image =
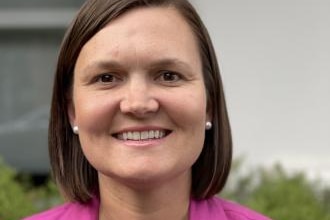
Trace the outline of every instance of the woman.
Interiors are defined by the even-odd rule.
[[[230,169],[232,149],[230,128],[219,70],[214,50],[206,29],[192,6],[185,0],[90,0],[84,4],[66,35],[60,52],[54,85],[49,132],[49,147],[53,175],[63,194],[71,202],[26,219],[32,220],[65,219],[145,219],[181,219],[261,220],[268,218],[233,203],[214,197],[224,186]]]

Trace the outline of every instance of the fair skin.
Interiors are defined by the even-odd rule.
[[[191,167],[200,154],[203,146],[205,131],[205,122],[210,119],[206,111],[207,101],[202,73],[202,67],[196,40],[192,31],[181,15],[173,8],[156,7],[135,9],[126,13],[110,23],[90,39],[83,47],[77,60],[74,73],[73,98],[68,111],[71,124],[79,126],[79,137],[83,152],[90,163],[98,172],[101,204],[98,219],[175,219],[188,219],[191,179]]]

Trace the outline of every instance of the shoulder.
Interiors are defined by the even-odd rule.
[[[218,198],[214,198],[214,200],[218,201],[222,206],[224,210],[224,211],[228,217],[228,219],[239,220],[269,220],[271,219],[267,217],[262,215],[263,214],[258,213],[255,211],[243,206],[238,204],[231,201],[226,200]]]
[[[190,212],[192,220],[197,219],[201,219],[220,220],[270,220],[270,218],[266,217],[259,213],[248,208],[233,202],[229,201],[216,197],[211,197],[211,198],[204,200],[197,201],[192,199],[191,206],[191,212]]]
[[[23,218],[23,220],[69,220],[73,219],[86,220],[92,220],[97,219],[98,211],[98,203],[94,199],[90,202],[86,204],[83,204],[75,202],[66,203],[62,205],[53,208],[37,214],[33,215],[29,217]]]
[[[74,207],[74,203],[68,203],[63,205],[55,207],[46,211],[24,218],[23,220],[49,220],[58,219],[62,219],[63,214],[64,215]]]

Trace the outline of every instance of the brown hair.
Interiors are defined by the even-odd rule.
[[[82,152],[78,136],[73,134],[67,111],[71,96],[71,89],[73,81],[73,74],[76,61],[83,45],[107,24],[122,14],[137,7],[153,7],[158,6],[167,7],[173,7],[184,17],[194,33],[198,43],[203,67],[203,74],[208,100],[208,109],[212,115],[213,128],[206,131],[204,144],[202,152],[192,169],[192,196],[197,199],[207,198],[221,191],[228,177],[232,156],[232,144],[230,127],[221,79],[218,65],[214,49],[211,40],[205,27],[199,16],[191,4],[186,0],[88,0],[82,7],[67,32],[62,43],[57,65],[53,91],[49,129],[49,154],[54,178],[67,199],[85,203],[98,191],[98,181],[97,172],[89,163]]]

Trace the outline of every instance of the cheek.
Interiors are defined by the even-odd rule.
[[[195,88],[195,90],[182,91],[176,95],[169,96],[163,99],[163,105],[168,116],[175,124],[177,131],[174,144],[178,155],[180,155],[186,158],[184,161],[190,164],[194,163],[200,154],[202,150],[204,142],[205,136],[206,108],[206,96],[204,90],[202,89],[199,90]],[[196,91],[193,93],[190,91]]]
[[[80,94],[76,96],[81,98],[76,98],[75,106],[76,116],[76,120],[80,130],[95,133],[103,131],[110,125],[115,112],[116,106],[116,102],[112,99],[105,95],[91,96]]]
[[[166,104],[164,104],[168,110],[170,117],[173,117],[174,121],[179,122],[182,126],[187,127],[187,126],[194,130],[199,130],[195,132],[200,132],[200,128],[205,126],[206,116],[206,95],[203,89],[194,90],[182,91],[172,95],[165,99]]]

